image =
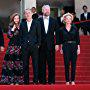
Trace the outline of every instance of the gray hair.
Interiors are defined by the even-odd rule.
[[[43,5],[42,10],[43,13],[44,8],[50,8],[50,6],[48,5]]]
[[[28,8],[24,10],[24,15],[26,11],[29,11],[33,13],[31,9],[29,8]]]

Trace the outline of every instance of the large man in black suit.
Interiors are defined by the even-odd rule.
[[[80,16],[80,19],[81,21],[86,21],[81,23],[81,28],[83,31],[84,35],[87,35],[87,31],[88,31],[90,35],[90,21],[87,21],[85,20],[90,20],[90,12],[87,12],[88,7],[85,5],[83,7],[84,14],[83,12]]]
[[[46,84],[46,62],[47,60],[48,70],[48,84],[54,84],[55,82],[55,46],[54,37],[54,33],[57,29],[57,25],[58,25],[56,21],[55,19],[54,21],[54,19],[50,17],[50,7],[49,5],[45,5],[42,7],[43,17],[41,18],[39,18],[39,20],[41,24],[41,41],[40,52],[39,67],[39,82],[42,84]]]
[[[4,51],[4,39],[2,29],[0,26],[0,51]]]
[[[29,84],[29,60],[30,56],[32,57],[33,71],[34,74],[33,83],[36,84],[38,83],[38,50],[41,43],[41,34],[40,23],[37,21],[32,19],[32,15],[33,15],[32,11],[30,9],[26,9],[25,11],[25,15],[26,21],[21,22],[20,29],[21,40],[22,52],[23,67],[24,75],[24,84]]]

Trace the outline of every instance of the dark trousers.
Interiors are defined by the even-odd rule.
[[[36,45],[30,46],[30,45],[26,47],[22,47],[22,54],[23,64],[23,68],[24,80],[24,84],[29,84],[29,59],[31,55],[33,67],[33,72],[34,76],[33,79],[33,83],[38,83],[38,47]]]
[[[77,53],[77,45],[73,43],[72,44],[66,43],[68,44],[63,44],[63,52],[64,60],[65,70],[65,74],[66,82],[73,81],[75,80],[75,75],[76,67]],[[69,70],[70,62],[71,64],[71,78],[70,80]]]
[[[89,29],[90,26],[86,27],[84,27],[82,28],[84,35],[88,35],[87,34],[88,31],[90,35],[90,27]]]
[[[47,61],[48,69],[48,83],[51,84],[53,83],[54,85],[55,81],[55,49],[51,50],[52,51],[48,50],[48,49],[46,44],[42,44],[44,45],[41,45],[40,49],[40,53],[39,66],[39,82],[42,84],[46,84],[46,63]]]

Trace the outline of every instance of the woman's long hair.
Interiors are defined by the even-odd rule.
[[[20,20],[18,24],[15,24],[14,19],[15,16],[19,16],[19,21],[20,19],[20,15],[17,13],[13,13],[10,17],[10,21],[9,26],[17,25],[15,26],[18,27],[19,27],[20,23]]]

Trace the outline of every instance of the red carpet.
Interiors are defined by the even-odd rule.
[[[81,46],[80,44],[81,49],[81,53],[78,57],[77,63],[76,74],[76,82],[77,84],[90,84],[90,36],[80,36],[81,44],[80,42]],[[55,77],[56,81],[56,84],[64,84],[65,82],[64,67],[63,56],[58,52],[60,51],[56,52],[56,59],[55,64],[56,62],[55,66],[56,64],[55,68],[56,68],[55,72],[56,70],[55,74],[56,73]],[[5,53],[6,52],[0,52],[0,78],[1,76],[2,64]],[[31,62],[32,63],[30,59],[30,82],[32,82],[33,74],[32,75],[33,69],[32,71],[32,66]],[[5,50],[7,46],[8,45],[8,41],[7,36],[8,35],[4,34],[5,46]],[[53,86],[59,88],[66,87],[63,85],[58,86],[60,85],[58,85]],[[47,88],[51,88],[51,85],[50,87],[48,86],[44,86]],[[80,85],[80,87],[83,87],[83,85]],[[30,88],[33,86],[29,86],[26,88],[30,87]],[[5,88],[8,87],[10,86],[5,86]],[[79,87],[77,86],[79,85],[75,86],[77,88]],[[85,85],[86,89],[88,87]],[[22,88],[20,87],[16,86],[18,87],[16,88]],[[70,88],[74,88],[72,87],[70,86]],[[13,86],[10,87],[14,88]],[[39,88],[39,87],[40,86],[36,87]],[[44,87],[42,86],[41,86],[42,88]],[[0,89],[1,90],[1,86]],[[89,85],[88,86],[90,87]]]
[[[85,85],[87,84],[80,85],[82,84],[73,86],[59,85],[25,85],[27,86],[23,85],[17,85],[19,86],[13,85],[2,85],[0,86],[0,90],[90,90],[90,85],[89,84]]]

